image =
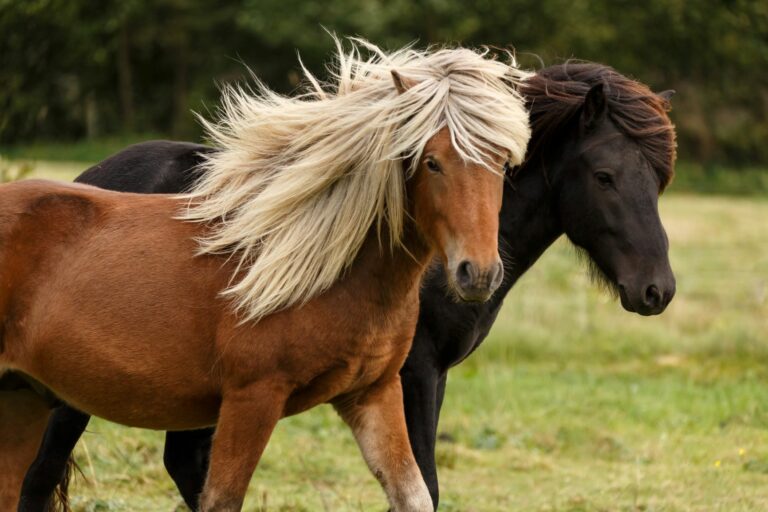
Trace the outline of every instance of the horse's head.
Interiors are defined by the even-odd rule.
[[[567,176],[559,190],[559,211],[564,230],[573,243],[588,252],[595,275],[617,292],[625,309],[643,315],[652,315],[662,313],[675,294],[675,280],[668,258],[668,239],[659,217],[658,197],[666,182],[655,170],[636,138],[628,136],[626,127],[621,128],[610,114],[610,105],[602,83],[592,87],[586,95],[572,133],[572,143],[568,144],[563,155],[562,175]],[[669,97],[662,93],[658,100],[668,101]]]
[[[503,281],[503,268],[498,251],[498,231],[504,184],[504,170],[507,164],[518,165],[522,161],[530,135],[527,111],[515,85],[522,74],[513,66],[486,57],[486,53],[463,49],[442,49],[409,65],[405,62],[403,76],[399,70],[390,69],[396,92],[393,118],[401,122],[392,132],[400,154],[407,155],[409,213],[422,237],[441,259],[449,293],[459,300],[479,302],[488,300]]]
[[[413,218],[420,231],[429,244],[437,250],[442,262],[450,292],[460,299],[466,301],[486,301],[502,282],[503,268],[498,251],[499,212],[502,200],[504,159],[497,157],[486,166],[465,162],[454,148],[447,128],[443,128],[428,141],[419,160],[409,188],[412,202]],[[499,170],[494,174],[489,168]]]

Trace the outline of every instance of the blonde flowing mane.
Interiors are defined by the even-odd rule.
[[[486,165],[492,155],[502,154],[515,166],[522,161],[530,134],[524,102],[515,90],[524,75],[516,67],[490,58],[487,51],[437,48],[421,51],[408,47],[388,54],[362,39],[350,39],[351,48],[347,53],[338,39],[334,38],[337,50],[330,83],[322,83],[304,68],[307,85],[301,94],[291,97],[277,94],[258,81],[252,89],[229,87],[224,90],[219,121],[213,123],[202,120],[210,140],[221,149],[205,157],[199,182],[186,197],[190,203],[180,218],[206,224],[206,235],[199,240],[201,253],[229,254],[239,262],[233,280],[223,294],[232,297],[243,320],[256,320],[270,313],[306,301],[329,288],[351,265],[373,226],[386,231],[392,248],[400,247],[405,217],[405,178],[413,172],[426,141],[447,125],[455,148],[466,161]],[[411,87],[401,94],[395,89],[393,70]],[[413,158],[411,168],[403,172],[404,157]]]

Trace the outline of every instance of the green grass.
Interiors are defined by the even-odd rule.
[[[629,313],[592,286],[569,245],[561,239],[512,291],[488,340],[474,356],[451,373],[441,421],[438,457],[445,511],[768,511],[768,200],[665,194],[661,201],[662,216],[670,237],[672,262],[678,281],[677,296],[663,316],[646,318]],[[246,511],[335,511],[386,510],[383,495],[361,459],[351,435],[329,407],[324,406],[280,423],[252,480]],[[78,478],[72,489],[77,511],[158,510],[173,511],[181,502],[161,463],[163,433],[124,428],[96,419],[75,453],[86,478]]]

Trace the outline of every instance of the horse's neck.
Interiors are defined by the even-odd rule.
[[[556,206],[555,192],[548,182],[542,163],[529,163],[517,172],[511,184],[505,184],[504,199],[500,216],[500,228],[499,241],[500,251],[507,257],[503,257],[505,276],[501,297],[502,297],[541,255],[563,232]]]
[[[433,252],[419,235],[412,223],[408,222],[404,232],[401,247],[390,250],[389,241],[383,233],[381,241],[374,228],[372,229],[345,281],[353,281],[353,286],[358,286],[378,304],[384,309],[392,308],[412,295],[417,299],[419,285],[423,274],[432,258]],[[381,232],[386,234],[387,228],[383,227]]]

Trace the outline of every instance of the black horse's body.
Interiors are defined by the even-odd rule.
[[[674,293],[674,281],[667,257],[667,239],[658,217],[656,198],[666,181],[648,162],[638,160],[643,150],[621,131],[608,115],[609,106],[601,88],[606,77],[597,78],[582,91],[575,113],[556,126],[538,127],[532,114],[533,135],[528,162],[510,177],[505,187],[500,222],[500,250],[505,253],[504,283],[489,302],[481,304],[456,303],[446,296],[442,271],[429,272],[422,287],[420,314],[412,349],[401,371],[407,424],[414,453],[437,507],[438,486],[434,455],[438,419],[449,369],[468,357],[485,339],[510,288],[557,238],[565,233],[590,255],[593,265],[621,297],[625,309],[651,315],[663,311]],[[134,145],[81,174],[77,181],[112,189],[135,192],[181,192],[196,179],[194,167],[211,148],[193,144],[158,141]],[[65,462],[88,421],[88,417],[63,405],[55,412],[38,457],[26,477],[20,510],[40,510],[62,473]],[[205,477],[211,430],[168,433],[164,461],[187,503],[194,509]],[[620,76],[608,67],[592,65]],[[627,201],[625,194],[640,199]],[[617,198],[625,199],[620,207]]]

